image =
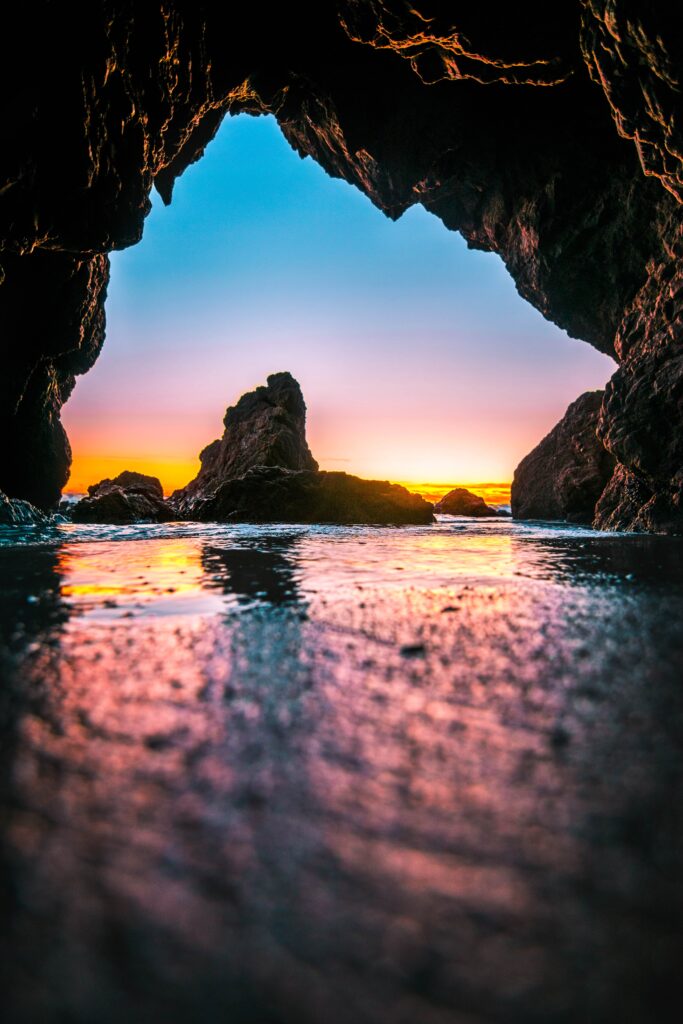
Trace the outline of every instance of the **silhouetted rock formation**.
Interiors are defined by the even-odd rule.
[[[460,487],[449,491],[434,507],[434,511],[438,513],[482,518],[487,517],[496,517],[502,514],[490,506],[479,496],[464,488]]]
[[[162,501],[164,497],[162,484],[158,478],[132,471],[124,471],[112,479],[107,478],[94,485],[88,486],[88,493],[90,497],[98,497],[117,489],[122,489],[132,493],[139,493]]]
[[[226,481],[210,497],[195,502],[191,517],[201,521],[269,522],[391,525],[426,524],[433,522],[433,509],[431,504],[399,485],[383,481],[366,480],[341,472],[294,471],[275,467],[254,467],[241,477]]]
[[[398,485],[383,481],[369,481],[343,473],[320,472],[307,444],[305,433],[306,407],[299,384],[287,371],[267,377],[267,387],[259,387],[241,397],[234,407],[228,407],[224,420],[225,431],[222,439],[211,444],[201,452],[201,472],[189,485],[171,495],[170,504],[182,518],[203,521],[399,524],[433,522],[432,505]]]
[[[106,479],[88,488],[89,497],[83,499],[70,510],[72,521],[82,523],[127,524],[143,521],[166,522],[176,520],[177,514],[164,499],[162,485],[157,478],[130,471],[125,471],[113,479]]]
[[[40,525],[49,522],[49,518],[28,502],[20,499],[10,499],[0,490],[0,526],[31,525]]]
[[[522,296],[566,330],[618,358],[619,368],[605,394],[600,437],[628,473],[615,478],[614,487],[635,476],[645,505],[662,498],[675,515],[681,487],[683,431],[681,336],[683,320],[683,152],[680,111],[681,20],[675,5],[606,0],[562,3],[548,19],[547,6],[531,0],[491,13],[483,5],[407,4],[401,0],[346,0],[303,7],[279,5],[264,18],[259,5],[152,4],[135,7],[117,0],[79,7],[77,26],[61,5],[38,2],[13,9],[14,27],[0,41],[4,132],[0,174],[0,333],[2,338],[0,487],[50,508],[67,476],[70,454],[58,417],[76,376],[91,367],[102,345],[108,252],[139,241],[153,182],[167,203],[178,175],[201,154],[227,112],[274,113],[292,147],[358,187],[392,219],[419,202],[475,247],[500,253]],[[615,526],[636,523],[637,508],[620,518],[627,502],[617,502]],[[30,45],[31,61],[17,41]]]
[[[225,430],[222,438],[208,445],[200,454],[201,468],[198,476],[184,488],[175,492],[172,497],[173,504],[184,514],[191,513],[195,502],[212,494],[224,482],[242,476],[255,466],[278,467],[290,470],[318,470],[318,465],[307,445],[305,433],[306,407],[299,384],[287,371],[268,376],[267,384],[243,395],[235,406],[228,407],[224,419]]]
[[[563,418],[529,455],[524,458],[515,471],[511,492],[512,513],[515,518],[560,520],[588,524],[593,521],[596,504],[614,471],[615,459],[605,448],[596,433],[601,409],[603,391],[594,391],[585,393],[569,406]]]

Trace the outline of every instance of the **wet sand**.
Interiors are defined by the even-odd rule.
[[[2,813],[2,951],[7,1021],[104,1024],[121,1021],[379,1024],[645,1022],[674,1020],[666,1002],[677,991],[683,914],[683,685],[683,543],[666,538],[600,535],[579,529],[444,519],[432,528],[79,527],[0,533],[0,802]]]

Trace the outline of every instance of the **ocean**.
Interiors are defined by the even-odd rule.
[[[655,1019],[680,950],[683,747],[683,542],[672,538],[608,534],[562,525],[442,518],[432,526],[399,528],[221,525],[61,526],[0,530],[0,788],[4,966],[13,978],[16,1020],[317,1022],[544,1021]]]

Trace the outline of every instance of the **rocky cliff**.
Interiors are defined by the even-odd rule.
[[[108,252],[139,241],[153,183],[168,203],[176,177],[201,154],[227,112],[273,113],[293,147],[359,188],[392,219],[419,202],[475,247],[500,253],[524,298],[572,334],[617,357],[620,366],[606,392],[599,421],[600,436],[623,470],[614,479],[613,510],[612,525],[630,527],[639,519],[633,498],[663,507],[674,529],[679,521],[683,462],[682,239],[683,155],[680,76],[683,32],[675,6],[632,0],[560,0],[549,17],[541,0],[525,0],[492,16],[483,5],[446,5],[433,0],[338,0],[328,4],[278,7],[265,18],[258,5],[228,7],[172,0],[140,6],[126,0],[63,7],[43,0],[16,9],[16,25],[0,39],[4,144],[0,164],[0,354],[4,370],[0,385],[0,485],[8,494],[52,506],[68,474],[70,453],[58,416],[78,374],[90,369],[103,343]]]
[[[539,444],[516,468],[511,490],[511,506],[514,517],[524,519],[566,520],[577,523],[591,524],[595,518],[596,504],[613,475],[616,461],[597,436],[603,397],[603,391],[586,392],[569,406],[563,418]]]

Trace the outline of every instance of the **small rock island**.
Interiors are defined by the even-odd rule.
[[[163,487],[157,478],[136,472],[124,471],[113,479],[105,479],[88,488],[88,497],[81,500],[72,511],[71,516],[74,522],[123,524],[132,523],[142,520],[161,522],[173,521],[178,518],[169,503],[164,500]]]
[[[507,512],[498,510],[487,504],[484,499],[463,487],[458,487],[448,492],[434,507],[436,513],[481,518],[489,518],[510,517]]]

